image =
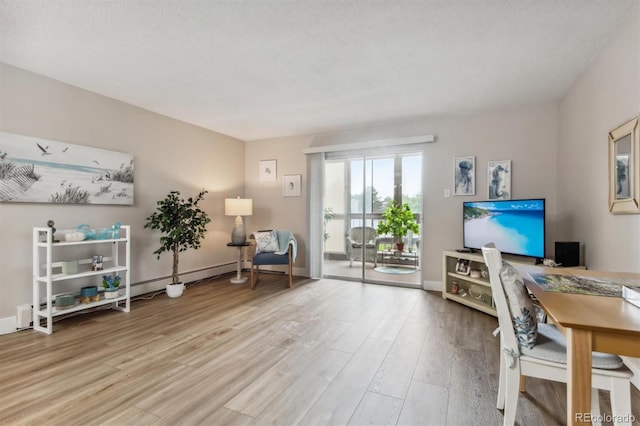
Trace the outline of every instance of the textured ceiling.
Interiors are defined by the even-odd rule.
[[[636,0],[448,0],[379,0],[294,0],[212,1],[180,0],[133,1],[129,0],[0,0],[0,61],[175,118],[245,140],[328,131],[430,115],[451,115],[560,99],[606,41]]]

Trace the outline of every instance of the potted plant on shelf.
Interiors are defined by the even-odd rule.
[[[102,285],[104,289],[104,293],[105,299],[113,299],[118,297],[118,290],[120,283],[120,276],[103,275]]]
[[[153,214],[146,218],[145,228],[160,230],[161,234],[159,248],[153,252],[159,260],[162,252],[172,252],[173,256],[172,281],[167,287],[167,295],[172,298],[180,297],[184,290],[184,283],[180,282],[178,270],[179,262],[179,253],[191,248],[198,249],[205,234],[206,226],[211,220],[205,212],[199,208],[198,204],[208,191],[202,190],[195,199],[190,197],[186,200],[182,199],[179,191],[171,191],[164,199],[157,202],[157,209]]]
[[[404,243],[402,238],[407,235],[408,231],[415,233],[419,233],[419,226],[415,219],[410,207],[407,203],[399,204],[394,202],[391,206],[387,207],[382,214],[382,221],[378,222],[377,229],[378,234],[388,234],[392,235],[396,244],[396,249],[401,253],[404,249]]]

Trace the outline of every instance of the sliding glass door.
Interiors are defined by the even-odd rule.
[[[324,204],[323,208],[324,226],[324,259],[323,270],[325,276],[364,281],[413,286],[420,286],[420,234],[409,234],[403,238],[406,247],[401,251],[397,251],[393,236],[379,234],[376,230],[385,209],[392,204],[408,203],[418,223],[422,222],[422,152],[382,152],[374,154],[358,153],[343,153],[328,155],[325,160]]]

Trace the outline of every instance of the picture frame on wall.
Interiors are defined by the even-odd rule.
[[[301,175],[283,175],[283,196],[288,197],[297,196],[301,196]]]
[[[456,196],[475,195],[475,156],[467,156],[465,157],[458,157],[454,158],[454,171],[453,175],[454,183],[454,195]]]
[[[69,204],[82,205],[117,205],[132,206],[134,202],[134,158],[132,154],[48,139],[4,132],[0,132],[0,162],[3,176],[0,180],[0,202]]]
[[[259,181],[277,181],[277,160],[261,160],[259,163]]]
[[[500,160],[498,161],[489,161],[487,169],[487,180],[488,200],[507,200],[511,199],[511,160]]]

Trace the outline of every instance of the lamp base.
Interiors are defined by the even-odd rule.
[[[241,216],[236,216],[234,227],[231,234],[231,242],[234,244],[244,244],[246,241],[246,233],[244,224],[242,220]]]

